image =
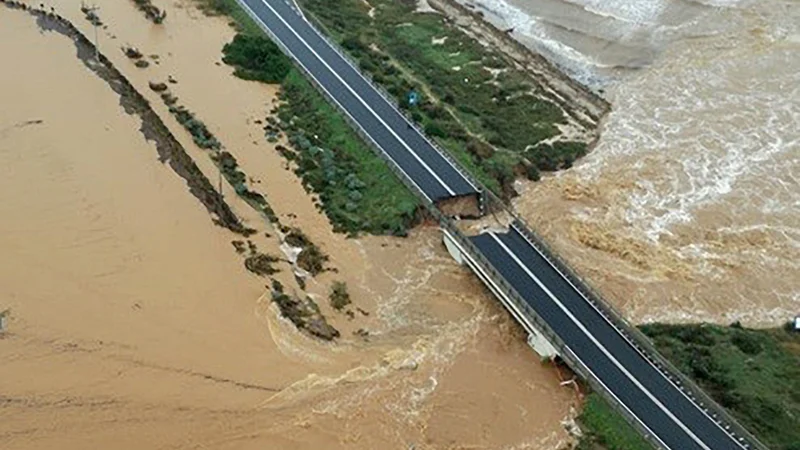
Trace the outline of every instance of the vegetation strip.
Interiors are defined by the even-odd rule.
[[[155,24],[162,24],[166,18],[166,11],[164,11],[155,6],[150,0],[132,0],[136,5],[138,9],[144,13],[146,18]]]
[[[146,139],[155,142],[160,162],[168,162],[173,171],[186,181],[191,193],[215,216],[214,222],[236,233],[247,235],[253,231],[244,227],[239,220],[181,145],[152,109],[149,103],[132,85],[128,80],[102,53],[98,53],[99,60],[95,59],[96,48],[79,30],[66,19],[58,15],[31,8],[22,3],[11,1],[1,0],[7,7],[26,10],[37,18],[37,22],[43,30],[56,32],[73,40],[77,50],[77,56],[86,67],[107,83],[110,88],[120,96],[120,104],[128,114],[138,116],[141,120],[140,130]]]
[[[295,295],[289,295],[285,293],[282,284],[278,281],[273,279],[271,293],[272,299],[278,306],[282,315],[292,322],[299,329],[304,330],[313,336],[330,341],[340,336],[340,332],[330,325],[327,320],[321,313],[318,306],[310,297],[300,298]]]
[[[657,349],[681,371],[691,378],[717,402],[728,410],[746,429],[752,433],[771,450],[800,450],[800,333],[792,331],[789,325],[778,329],[755,330],[743,328],[737,323],[727,327],[707,324],[691,325],[675,325],[653,324],[640,327],[644,333],[652,339]]]
[[[653,341],[658,351],[680,370],[687,375],[771,450],[800,450],[800,333],[791,330],[788,324],[785,328],[760,330],[746,329],[736,323],[728,327],[708,324],[688,325],[651,324],[640,326],[641,330]],[[590,394],[578,419],[584,433],[578,449],[641,450],[653,448],[615,411],[599,395]]]
[[[485,47],[438,13],[417,12],[417,2],[409,0],[339,0],[332,6],[328,0],[300,0],[301,7],[313,19],[357,61],[362,71],[371,75],[374,81],[385,88],[425,131],[454,156],[474,175],[494,191],[507,197],[514,195],[513,182],[519,174],[538,180],[540,170],[556,170],[568,167],[587,151],[587,142],[574,140],[564,136],[559,127],[569,124],[574,127],[585,128],[584,124],[569,121],[564,108],[545,95],[545,89],[527,73],[519,69],[501,53]],[[583,129],[584,135],[591,136],[594,131]]]
[[[383,161],[375,155],[355,133],[341,116],[289,62],[287,58],[273,42],[261,34],[239,34],[224,49],[224,61],[236,67],[236,75],[246,79],[282,83],[281,104],[276,112],[281,122],[277,125],[287,133],[291,147],[278,146],[278,151],[294,165],[295,172],[302,180],[307,191],[317,193],[320,201],[319,208],[325,212],[336,231],[354,234],[364,231],[375,234],[405,235],[408,229],[419,220],[419,202],[393,174]],[[273,125],[268,125],[266,132],[274,133]],[[274,119],[270,117],[267,122],[274,123]],[[268,139],[275,140],[271,134]]]
[[[247,175],[240,170],[238,162],[232,154],[224,149],[222,144],[196,115],[184,106],[179,104],[177,98],[171,94],[164,83],[155,83],[151,82],[149,87],[160,94],[161,98],[168,107],[170,112],[176,119],[190,134],[198,147],[211,152],[211,158],[227,181],[233,187],[236,194],[253,208],[263,214],[272,223],[279,223],[278,218],[266,199],[262,194],[252,190],[247,185]]]

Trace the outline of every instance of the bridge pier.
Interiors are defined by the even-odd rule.
[[[458,264],[468,266],[501,302],[516,320],[528,333],[527,344],[544,360],[550,360],[560,355],[556,348],[545,336],[525,315],[514,303],[512,299],[504,289],[499,286],[488,272],[482,268],[452,236],[447,230],[443,230],[443,242],[449,253]]]

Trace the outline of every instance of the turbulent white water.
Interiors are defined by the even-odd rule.
[[[618,0],[463,0],[464,4],[474,7],[483,12],[488,20],[504,28],[513,28],[515,37],[543,54],[566,70],[575,78],[596,89],[600,89],[628,75],[630,70],[648,66],[670,43],[682,38],[714,35],[738,29],[743,23],[726,12],[733,9],[742,10],[751,4],[752,0],[640,0],[636,1]]]
[[[608,252],[607,258],[586,269],[601,272],[628,303],[630,296],[641,319],[668,318],[722,320],[741,318],[762,324],[782,320],[800,309],[800,130],[800,2],[792,0],[465,0],[499,26],[514,28],[513,35],[610,99],[614,106],[594,151],[575,167],[533,188],[518,206],[539,216],[530,219],[553,228],[572,229],[572,244],[584,257],[588,235],[609,237],[609,242],[588,245]],[[611,259],[648,259],[647,251],[664,254],[663,265],[688,267],[687,278],[669,277],[651,285],[625,280],[624,268],[600,270],[596,267],[615,267]],[[567,213],[544,221],[542,206]],[[636,246],[637,250],[615,248],[622,242]],[[593,193],[575,196],[576,191]]]

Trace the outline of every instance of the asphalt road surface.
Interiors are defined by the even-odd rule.
[[[572,353],[613,396],[666,448],[674,450],[740,450],[744,448],[657,369],[613,327],[611,323],[513,227],[508,234],[489,232],[470,238],[492,264],[563,341]]]
[[[470,238],[493,265],[563,341],[574,356],[616,399],[665,448],[672,450],[739,450],[749,448],[736,440],[647,360],[609,321],[518,232],[512,228],[509,233],[499,234],[491,232]],[[479,189],[445,158],[355,69],[285,0],[239,0],[325,92],[343,109],[356,126],[396,164],[431,201],[478,193]]]
[[[432,202],[456,196],[475,194],[480,191],[460,171],[436,150],[424,136],[420,134],[396,108],[390,103],[354,68],[331,47],[289,4],[282,0],[243,0],[243,2],[290,54],[316,82],[346,113],[369,138],[397,165],[412,179],[417,186]]]

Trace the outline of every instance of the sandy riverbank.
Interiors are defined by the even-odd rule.
[[[371,314],[351,321],[323,306],[344,335],[337,344],[321,344],[296,331],[265,298],[264,280],[247,273],[230,243],[239,236],[212,224],[208,213],[138,131],[139,123],[119,106],[119,97],[76,58],[74,44],[57,33],[40,31],[28,13],[0,8],[0,56],[16,63],[0,74],[0,96],[7,107],[0,109],[0,215],[0,245],[6,255],[0,266],[0,309],[12,308],[8,334],[0,342],[2,393],[0,400],[0,444],[4,449],[87,448],[403,448],[412,442],[419,448],[555,448],[567,438],[560,423],[576,400],[571,389],[558,387],[558,373],[541,364],[518,336],[512,323],[473,277],[452,263],[440,244],[437,230],[419,229],[408,240],[370,237],[351,241],[335,233],[255,124],[271,107],[275,89],[234,79],[229,68],[217,64],[222,46],[234,34],[223,20],[204,17],[190,4],[163,5],[169,16],[160,28],[145,19],[131,2],[103,2],[99,14],[108,27],[100,32],[100,48],[149,101],[208,178],[214,181],[217,170],[147,87],[149,81],[175,77],[171,90],[205,122],[234,155],[286,224],[299,226],[328,253],[339,274],[327,273],[309,283],[310,294],[323,296],[333,278],[348,281],[356,304]],[[259,233],[253,237],[264,251],[279,252],[277,239],[263,236],[271,227],[229,191],[231,209]],[[54,7],[89,36],[92,30],[75,4],[63,1]],[[137,69],[118,48],[133,44],[152,59],[148,69]],[[351,334],[357,327],[370,330],[369,342]],[[288,287],[294,284],[285,264],[279,276]]]

